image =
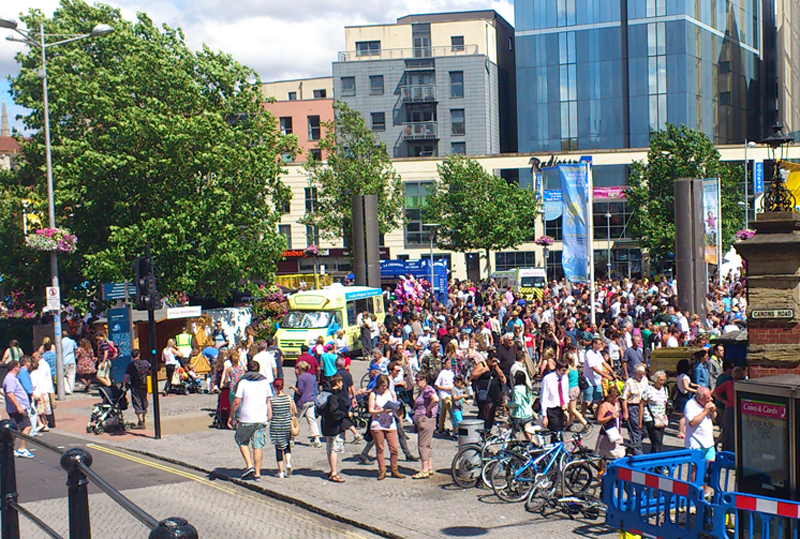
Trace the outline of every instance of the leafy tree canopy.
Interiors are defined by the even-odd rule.
[[[304,216],[302,223],[318,227],[322,237],[335,241],[344,239],[347,246],[352,245],[352,196],[357,194],[364,195],[378,195],[378,222],[381,234],[385,234],[403,225],[404,196],[401,178],[393,169],[385,144],[379,142],[376,136],[366,125],[360,113],[349,108],[346,103],[338,101],[333,104],[335,121],[323,123],[326,133],[319,145],[326,162],[310,159],[304,167],[313,185],[318,188],[316,208]]]
[[[280,154],[296,152],[296,138],[282,136],[273,117],[261,109],[257,75],[227,54],[208,49],[192,52],[186,45],[182,31],[165,25],[158,29],[144,13],[139,13],[135,22],[124,20],[119,10],[106,5],[90,6],[79,0],[63,0],[51,19],[36,9],[21,17],[27,28],[37,30],[42,20],[47,34],[87,34],[97,24],[111,24],[114,33],[46,49],[57,227],[70,228],[79,238],[77,254],[60,258],[63,296],[91,294],[99,282],[117,282],[133,276],[132,261],[150,243],[158,270],[161,294],[184,291],[223,298],[243,279],[269,278],[286,243],[275,231],[280,203],[292,195],[281,181]],[[16,55],[21,71],[10,79],[14,101],[32,112],[22,120],[34,136],[21,142],[26,161],[14,176],[2,178],[3,195],[46,200],[45,154],[40,50],[35,47]],[[21,205],[14,202],[7,208],[14,217],[0,220],[4,248],[0,258],[0,272],[9,286],[26,285],[44,286],[48,269],[45,256],[27,251],[21,237]]]
[[[721,213],[723,252],[728,250],[736,232],[743,226],[743,210],[737,206],[742,199],[739,188],[744,169],[740,166],[721,162],[719,153],[705,134],[682,125],[678,126],[667,124],[665,129],[654,134],[651,139],[647,162],[635,162],[631,165],[627,201],[633,211],[631,229],[633,236],[643,248],[648,249],[652,258],[663,259],[675,251],[674,181],[681,178],[721,178]]]
[[[462,252],[475,251],[484,252],[487,259],[487,274],[490,268],[488,257],[491,250],[511,249],[533,238],[538,206],[538,200],[535,193],[510,183],[488,172],[475,160],[456,154],[448,156],[438,168],[439,178],[434,184],[432,195],[427,196],[426,221],[440,224],[437,233],[437,243],[441,248]]]

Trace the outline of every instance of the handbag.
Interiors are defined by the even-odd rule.
[[[298,418],[293,416],[291,419],[291,436],[294,438],[300,435],[300,424]]]
[[[646,406],[648,411],[653,419],[654,424],[655,428],[667,428],[669,421],[667,414],[655,414],[652,410],[649,403],[647,401]]]
[[[578,381],[578,385],[581,392],[585,391],[589,386],[588,380],[586,378],[581,372],[579,375]]]

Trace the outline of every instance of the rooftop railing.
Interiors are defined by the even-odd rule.
[[[438,46],[418,47],[387,49],[365,49],[349,51],[339,51],[338,56],[338,62],[379,60],[396,59],[420,59],[442,57],[479,55],[478,45],[452,45],[450,46]]]

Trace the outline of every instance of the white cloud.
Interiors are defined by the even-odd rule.
[[[411,14],[494,9],[513,25],[513,0],[398,0],[391,2],[380,0],[236,0],[109,0],[108,3],[119,8],[127,19],[134,20],[137,12],[144,12],[157,24],[165,23],[173,27],[182,27],[190,47],[197,49],[205,43],[213,49],[225,51],[241,62],[255,69],[263,80],[270,80],[329,75],[337,53],[344,48],[344,26],[390,23],[399,17]],[[3,79],[19,70],[13,55],[23,49],[21,44],[8,42],[3,39],[0,43],[0,75]],[[14,14],[6,12],[3,16],[17,16],[18,12],[34,8],[51,15],[58,5],[58,0],[16,0]],[[6,85],[0,84],[12,117],[22,110],[12,104]],[[21,121],[14,124],[21,130]]]

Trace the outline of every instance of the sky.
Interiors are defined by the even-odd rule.
[[[513,25],[513,0],[234,0],[111,0],[104,2],[120,9],[126,19],[135,20],[137,12],[145,12],[158,26],[162,23],[183,29],[188,46],[196,50],[205,44],[213,49],[227,52],[240,62],[254,69],[264,81],[270,81],[331,75],[331,62],[336,59],[337,52],[344,49],[344,26],[393,23],[399,17],[412,14],[493,9]],[[12,127],[22,132],[23,124],[14,117],[26,110],[14,105],[9,94],[8,76],[17,74],[19,68],[13,56],[25,45],[0,39],[0,96],[6,102]],[[17,0],[1,2],[0,18],[18,18],[20,12],[38,8],[51,17],[58,5],[58,0]],[[14,33],[0,28],[0,38]],[[8,11],[11,3],[16,11]]]

